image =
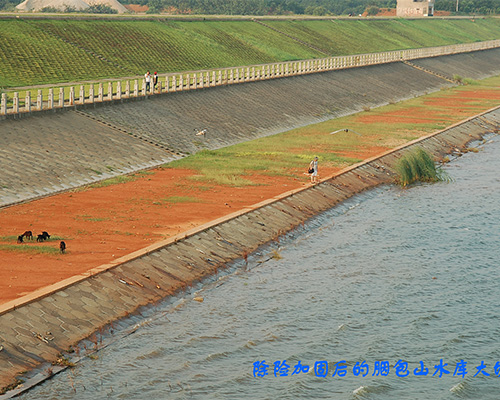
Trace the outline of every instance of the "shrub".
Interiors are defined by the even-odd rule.
[[[60,12],[60,10],[54,7],[53,7],[48,6],[41,9],[40,12],[45,13],[55,13]]]
[[[441,180],[440,175],[436,169],[435,163],[430,154],[422,148],[418,148],[406,154],[395,164],[395,169],[398,174],[397,182],[404,187],[410,184],[418,181],[423,182],[435,182]]]
[[[104,4],[90,4],[89,9],[88,7],[85,11],[86,13],[99,14],[117,14],[118,12],[117,10],[113,9],[109,6]]]

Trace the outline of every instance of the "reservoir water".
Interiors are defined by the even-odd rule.
[[[141,326],[131,335],[121,338],[96,354],[23,395],[22,399],[326,399],[495,399],[500,397],[500,271],[500,140],[495,136],[477,153],[468,153],[445,166],[451,182],[419,185],[408,189],[385,186],[355,197],[336,208],[317,217],[279,242],[271,244],[241,264],[190,292],[148,309],[133,321]],[[203,296],[204,302],[192,301],[194,296]]]

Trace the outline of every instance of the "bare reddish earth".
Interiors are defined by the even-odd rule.
[[[309,184],[308,176],[298,179],[255,174],[249,178],[260,186],[247,186],[239,188],[209,185],[186,179],[194,172],[178,169],[158,169],[152,174],[144,176],[135,181],[106,187],[70,192],[0,210],[0,236],[17,236],[29,229],[36,235],[44,231],[64,239],[67,245],[67,253],[63,255],[30,254],[10,251],[0,251],[0,303],[4,303],[40,288],[81,273],[159,241],[228,214],[290,190]],[[362,114],[357,121],[369,123],[382,120],[386,123],[401,122],[425,123],[430,119],[439,118],[436,112],[426,109],[423,116],[421,108],[409,108],[403,111],[372,115],[368,113]],[[465,106],[464,97],[478,99],[498,95],[498,91],[489,91],[470,92],[466,97],[463,92],[459,98],[444,98],[428,100],[428,105],[439,104],[440,108],[446,103],[459,114],[475,115]],[[341,155],[365,159],[381,153],[387,149],[376,145],[370,146],[364,145],[357,151]],[[173,196],[189,197],[196,200],[190,202],[169,203],[168,198]],[[334,174],[337,169],[321,167],[322,178]],[[41,244],[58,249],[59,239]],[[34,241],[17,246],[35,246],[40,244]]]
[[[36,289],[80,273],[174,235],[300,186],[308,182],[307,176],[301,181],[287,178],[256,175],[250,178],[260,186],[249,186],[238,188],[223,186],[213,186],[207,191],[206,185],[185,181],[192,172],[178,169],[160,169],[133,182],[62,194],[5,209],[0,212],[0,236],[17,236],[27,230],[31,230],[35,236],[45,230],[53,236],[62,237],[67,245],[67,253],[63,255],[31,254],[0,250],[0,303],[19,297]],[[59,240],[40,243],[25,240],[20,246],[51,246],[58,250]],[[193,202],[169,203],[168,198],[174,196],[193,198]],[[322,169],[323,174],[332,174],[333,170]]]

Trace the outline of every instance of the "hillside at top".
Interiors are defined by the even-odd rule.
[[[146,20],[113,20],[41,19],[20,18],[0,20],[0,88],[143,75],[146,70],[162,73],[256,64],[403,49],[427,47],[488,40],[500,38],[500,20],[491,18],[470,20],[451,19],[447,20],[426,19],[412,20],[395,19],[373,20],[266,20],[264,25],[251,20],[231,21],[212,20],[200,21]]]

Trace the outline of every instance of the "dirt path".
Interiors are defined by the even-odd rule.
[[[103,187],[71,192],[0,210],[0,304],[19,297],[32,291],[88,270],[161,240],[290,190],[309,184],[308,176],[297,170],[289,171],[302,178],[268,176],[256,173],[249,177],[258,186],[231,187],[214,185],[188,180],[193,171],[170,168],[155,170],[143,175],[134,181]],[[367,112],[359,117],[362,122],[368,124],[381,119],[387,124],[402,122],[423,123],[429,118],[444,117],[425,112],[424,116],[421,108],[410,107],[404,112],[371,115]],[[429,106],[436,101],[441,107],[448,101],[451,109],[462,118],[476,114],[478,110],[457,109],[462,103],[459,98],[451,98],[448,94],[439,99],[435,97],[430,100]],[[17,236],[30,229],[35,236],[45,230],[52,235],[51,240],[41,243],[26,241],[22,244],[16,244]],[[378,154],[388,149],[375,144],[369,146],[363,144],[362,155],[365,159]],[[323,167],[320,171],[323,178],[334,174],[338,169]],[[59,254],[59,240],[64,240],[67,246],[67,254]],[[483,98],[480,90],[474,93],[474,101],[479,102]],[[344,154],[344,156],[360,157],[360,151]],[[48,254],[38,252],[37,247],[53,250]],[[491,99],[491,91],[484,91],[484,99]],[[491,108],[491,101],[484,109]]]

